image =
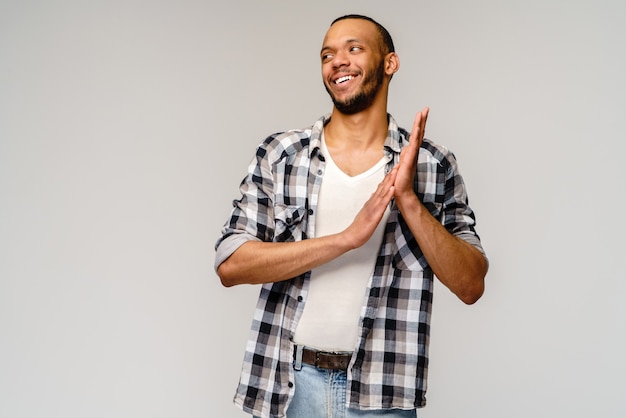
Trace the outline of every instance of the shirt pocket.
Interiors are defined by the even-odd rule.
[[[285,242],[298,241],[303,238],[304,218],[306,212],[305,207],[288,205],[276,205],[274,209],[274,220],[275,226],[273,242]]]

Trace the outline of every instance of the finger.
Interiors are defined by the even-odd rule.
[[[409,139],[409,143],[417,148],[421,145],[424,135],[426,121],[428,114],[429,109],[426,107],[421,111],[416,113],[414,120],[413,125]]]
[[[387,174],[379,184],[375,192],[373,193],[383,196],[387,194],[390,188],[392,188],[395,182],[396,174],[397,176],[398,167],[396,166]]]
[[[418,112],[415,117],[414,119],[412,128],[411,133],[409,138],[409,142],[412,143],[416,141],[419,135],[420,131],[420,127],[422,116],[422,112]]]
[[[420,143],[422,139],[423,140],[425,133],[426,128],[426,124],[429,112],[429,108],[425,107],[420,113],[420,120],[419,133]]]
[[[423,110],[417,113],[414,122],[413,129],[412,133],[415,133],[415,136],[421,144],[421,142],[424,136],[427,118],[428,117],[429,109],[427,106]]]
[[[415,138],[410,139],[409,145],[405,147],[401,150],[399,161],[401,166],[404,161],[413,161],[416,155],[421,144],[421,141],[417,137],[413,137]]]
[[[396,179],[399,168],[399,166],[397,165],[393,167],[390,172],[386,175],[384,180],[387,182],[387,181],[393,186],[394,183],[395,185],[395,179]]]

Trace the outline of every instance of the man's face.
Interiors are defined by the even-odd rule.
[[[322,74],[324,85],[338,111],[345,114],[353,114],[368,108],[374,101],[381,88],[385,74],[385,64],[378,33],[375,25],[368,21],[360,19],[345,19],[337,22],[331,26],[326,35],[321,52]]]

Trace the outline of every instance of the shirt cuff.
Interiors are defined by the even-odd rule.
[[[455,236],[469,243],[481,253],[485,259],[489,266],[489,261],[483,248],[480,240],[475,234],[466,232],[455,234]]]
[[[239,233],[237,234],[233,234],[221,241],[216,251],[215,261],[214,266],[216,272],[219,266],[223,262],[235,252],[240,246],[249,241],[260,241],[259,239],[251,235],[244,233]]]

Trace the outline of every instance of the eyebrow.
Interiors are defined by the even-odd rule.
[[[357,38],[350,38],[345,41],[344,44],[358,43],[362,43],[363,41]],[[333,48],[327,45],[326,45],[322,47],[320,51],[320,54],[327,50],[329,50],[333,49]]]

